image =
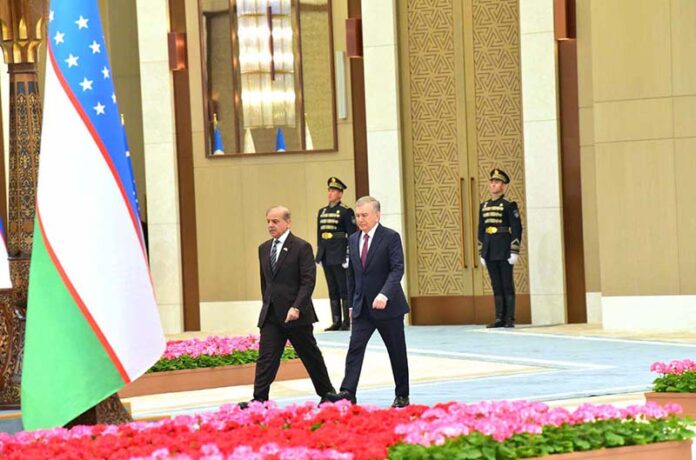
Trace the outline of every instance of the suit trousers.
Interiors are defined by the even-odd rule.
[[[308,325],[289,327],[284,327],[280,325],[273,312],[269,310],[269,315],[261,328],[259,348],[259,359],[256,366],[253,399],[260,401],[267,401],[269,397],[270,386],[275,379],[280,365],[281,357],[287,341],[291,343],[308,372],[318,396],[323,397],[328,393],[334,392],[322,354],[313,335],[313,325]]]
[[[514,295],[515,293],[515,289],[513,279],[513,266],[506,260],[490,260],[486,259],[486,266],[490,276],[492,288],[495,296]]]
[[[346,373],[340,389],[351,392],[354,396],[356,394],[367,345],[375,330],[379,333],[387,349],[395,383],[395,396],[409,396],[409,375],[406,344],[404,330],[404,314],[397,317],[381,320],[376,320],[371,313],[372,307],[364,302],[360,316],[352,319],[352,329],[346,361]]]

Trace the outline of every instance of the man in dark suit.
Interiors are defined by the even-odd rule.
[[[322,265],[327,283],[329,294],[332,316],[332,323],[325,331],[350,330],[349,310],[350,306],[347,288],[347,269],[349,264],[347,250],[348,238],[356,229],[355,217],[353,210],[341,202],[343,191],[348,188],[338,177],[330,177],[327,182],[329,204],[319,210],[317,218],[317,249],[316,262]]]
[[[276,206],[266,212],[267,229],[272,238],[259,246],[260,275],[263,303],[258,322],[260,330],[259,359],[256,368],[253,401],[268,401],[270,386],[276,376],[285,344],[289,340],[299,356],[308,372],[316,392],[323,401],[327,394],[334,392],[322,354],[313,335],[313,323],[318,321],[311,298],[315,286],[316,272],[312,248],[310,244],[290,233],[290,212],[286,207]]]
[[[404,331],[404,315],[410,310],[400,283],[404,272],[404,260],[402,243],[398,233],[379,224],[381,214],[379,201],[368,196],[359,199],[356,203],[356,217],[359,230],[349,238],[349,249],[353,277],[349,277],[349,294],[352,299],[352,329],[345,369],[345,375],[339,394],[331,394],[327,396],[328,401],[349,400],[355,404],[357,388],[367,344],[373,333],[377,329],[388,351],[395,383],[395,399],[391,407],[404,407],[409,405],[409,376],[406,345]]]
[[[515,289],[513,277],[513,268],[518,259],[522,237],[522,225],[518,206],[516,202],[508,200],[504,195],[506,186],[510,181],[509,175],[500,169],[495,169],[490,172],[489,190],[491,194],[491,199],[481,203],[479,215],[478,242],[481,262],[488,270],[494,295],[495,311],[495,321],[486,327],[491,328],[513,328],[515,323]]]

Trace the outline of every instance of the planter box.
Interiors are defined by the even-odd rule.
[[[121,398],[163,393],[197,390],[229,386],[253,384],[254,380],[256,364],[250,364],[170,371],[145,374],[136,380],[127,385],[118,393]],[[275,380],[287,380],[309,378],[306,370],[300,359],[282,361]]]
[[[621,460],[692,460],[691,440],[677,441],[650,444],[646,445],[611,448],[565,454],[559,454],[542,457],[536,457],[529,460],[596,460],[600,459]]]
[[[660,392],[649,392],[644,394],[647,402],[653,402],[662,405],[669,403],[674,403],[678,404],[682,407],[684,416],[689,416],[694,419],[696,419],[696,393],[682,393]]]

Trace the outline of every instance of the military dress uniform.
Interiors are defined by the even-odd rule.
[[[508,260],[512,254],[519,254],[522,237],[522,227],[520,215],[517,203],[509,200],[503,195],[481,203],[479,215],[478,242],[480,256],[484,261],[489,273],[494,294],[495,306],[495,322],[489,327],[513,327],[515,319],[515,289],[513,279],[513,266]],[[509,183],[509,176],[502,170],[496,169],[491,172],[490,180],[499,179],[505,184]]]
[[[347,269],[342,265],[346,265],[348,246],[348,237],[357,230],[354,211],[343,203],[339,202],[319,209],[317,219],[317,249],[316,262],[322,265],[328,286],[332,317],[332,325],[326,330],[346,330],[350,329],[349,304],[347,285]],[[328,187],[343,191],[348,187],[335,176],[328,179]]]

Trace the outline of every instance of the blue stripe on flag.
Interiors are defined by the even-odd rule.
[[[106,149],[134,216],[139,216],[135,195],[134,185],[130,175],[128,158],[124,154],[125,148],[109,61],[98,8],[97,0],[51,0],[49,10],[48,43],[58,68],[59,76],[68,86],[87,118],[86,122],[91,124]]]

